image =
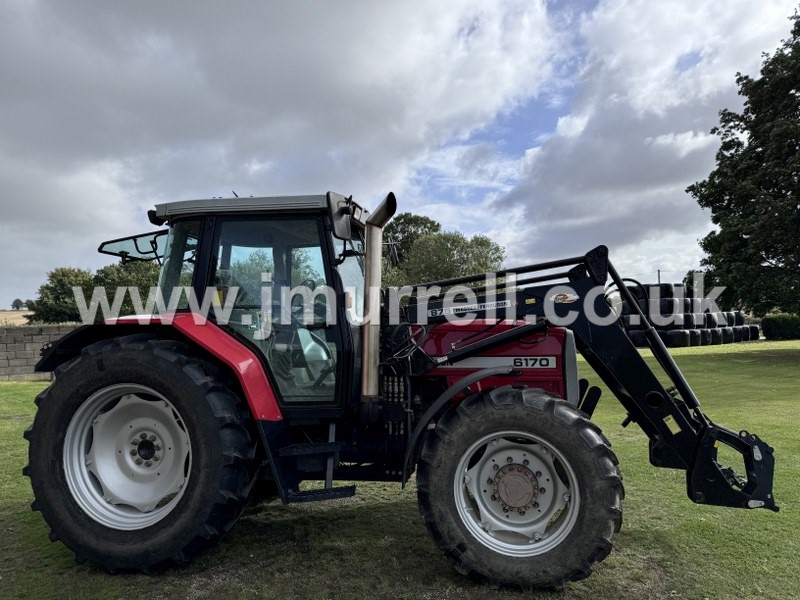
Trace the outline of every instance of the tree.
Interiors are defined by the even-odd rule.
[[[732,288],[725,287],[722,283],[719,282],[714,272],[698,269],[694,269],[687,272],[682,281],[685,287],[687,297],[704,298],[715,288],[720,287],[725,289],[720,295],[715,297],[715,302],[718,308],[723,311],[729,311],[737,309],[739,304]],[[702,286],[698,285],[702,282]]]
[[[24,305],[23,301],[21,299],[17,298],[18,299],[13,300],[11,304],[13,310],[20,310]]]
[[[405,262],[414,243],[420,236],[440,232],[442,226],[437,222],[427,217],[404,212],[394,217],[384,230],[384,239],[391,242],[400,262]]]
[[[411,247],[405,259],[387,278],[391,281],[390,285],[405,285],[495,271],[499,269],[504,258],[504,249],[486,236],[478,235],[468,238],[457,232],[445,232],[443,233],[431,233],[420,236]]]
[[[47,274],[47,281],[38,289],[38,298],[33,307],[30,315],[25,315],[29,322],[59,323],[64,322],[75,322],[80,320],[80,315],[73,292],[73,286],[81,287],[87,298],[91,298],[91,291],[93,286],[92,273],[88,270],[76,268],[63,267],[55,269]]]
[[[159,266],[156,261],[132,261],[125,263],[119,263],[108,265],[97,270],[92,278],[93,286],[104,288],[110,305],[112,304],[118,287],[133,287],[138,288],[141,300],[147,298],[151,287],[158,286]],[[126,294],[119,316],[135,314],[135,310],[131,301],[130,295]],[[86,296],[87,304],[92,296]]]
[[[741,114],[725,109],[720,112],[720,125],[710,131],[720,137],[721,144],[716,156],[716,166],[707,179],[690,186],[687,190],[703,208],[709,208],[716,228],[699,243],[708,256],[702,262],[716,281],[730,288],[740,306],[760,315],[774,309],[800,314],[800,206],[800,14],[792,17],[791,36],[771,55],[765,54],[758,80],[737,72],[738,93],[745,98]]]
[[[37,301],[29,300],[24,303],[32,313],[26,316],[29,322],[59,323],[80,321],[81,317],[72,287],[77,287],[82,290],[86,304],[89,305],[93,296],[94,288],[103,288],[111,307],[118,287],[137,287],[143,300],[147,298],[150,288],[157,285],[159,269],[158,264],[154,262],[133,261],[125,264],[112,264],[99,269],[93,274],[90,270],[60,267],[47,274],[47,282],[39,288]],[[135,313],[130,298],[126,293],[119,316]],[[97,317],[110,316],[97,313]]]

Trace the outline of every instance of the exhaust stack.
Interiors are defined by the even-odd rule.
[[[364,313],[367,318],[362,326],[362,402],[368,402],[379,395],[379,353],[381,300],[380,295],[382,280],[382,262],[383,228],[395,213],[397,206],[395,195],[391,191],[366,221],[365,297]]]

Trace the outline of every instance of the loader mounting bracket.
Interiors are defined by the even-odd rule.
[[[743,508],[765,508],[778,512],[772,492],[774,465],[774,449],[757,436],[744,431],[736,433],[728,429],[711,424],[705,430],[699,442],[694,463],[687,473],[688,496],[697,503]],[[730,468],[722,465],[717,461],[718,449],[721,442],[743,455],[746,477],[740,477]]]

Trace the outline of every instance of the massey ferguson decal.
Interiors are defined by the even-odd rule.
[[[461,305],[431,309],[427,313],[428,317],[437,317],[449,315],[463,314],[473,312],[495,310],[501,308],[507,308],[513,305],[510,300],[502,300],[475,304]]]

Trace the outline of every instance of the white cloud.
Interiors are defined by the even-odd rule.
[[[645,138],[645,142],[653,146],[663,148],[670,151],[679,158],[683,158],[693,152],[711,147],[715,145],[717,138],[709,134],[693,131],[687,131],[679,133],[669,133],[651,137]]]
[[[564,137],[575,137],[581,134],[588,122],[589,118],[589,114],[568,114],[558,119],[555,134]]]
[[[160,2],[114,3],[41,1],[0,5],[0,165],[4,165],[3,256],[37,256],[23,268],[19,259],[5,259],[0,277],[0,303],[8,296],[31,295],[47,270],[67,263],[92,264],[100,258],[88,258],[99,240],[118,234],[120,227],[147,229],[148,223],[131,218],[158,201],[226,194],[318,193],[331,189],[354,195],[370,206],[391,189],[412,188],[418,159],[451,142],[461,140],[547,85],[557,43],[543,0],[511,0],[491,7],[481,0],[446,2],[314,2],[227,4],[207,0],[184,5]],[[35,233],[46,227],[59,235],[59,248],[46,251]]]
[[[507,235],[510,261],[516,263],[580,254],[597,244],[606,243],[621,270],[654,275],[659,266],[677,276],[698,265],[702,254],[696,241],[712,229],[708,216],[684,190],[693,182],[704,179],[713,168],[718,139],[707,132],[718,123],[718,111],[723,108],[740,109],[735,80],[737,70],[757,77],[763,51],[772,52],[788,33],[794,3],[775,0],[756,3],[738,0],[723,5],[690,1],[658,3],[641,0],[607,0],[580,17],[580,36],[587,52],[579,69],[580,80],[570,113],[560,118],[555,132],[525,157],[525,175],[513,190],[495,204],[496,210],[525,211],[513,233]]]

